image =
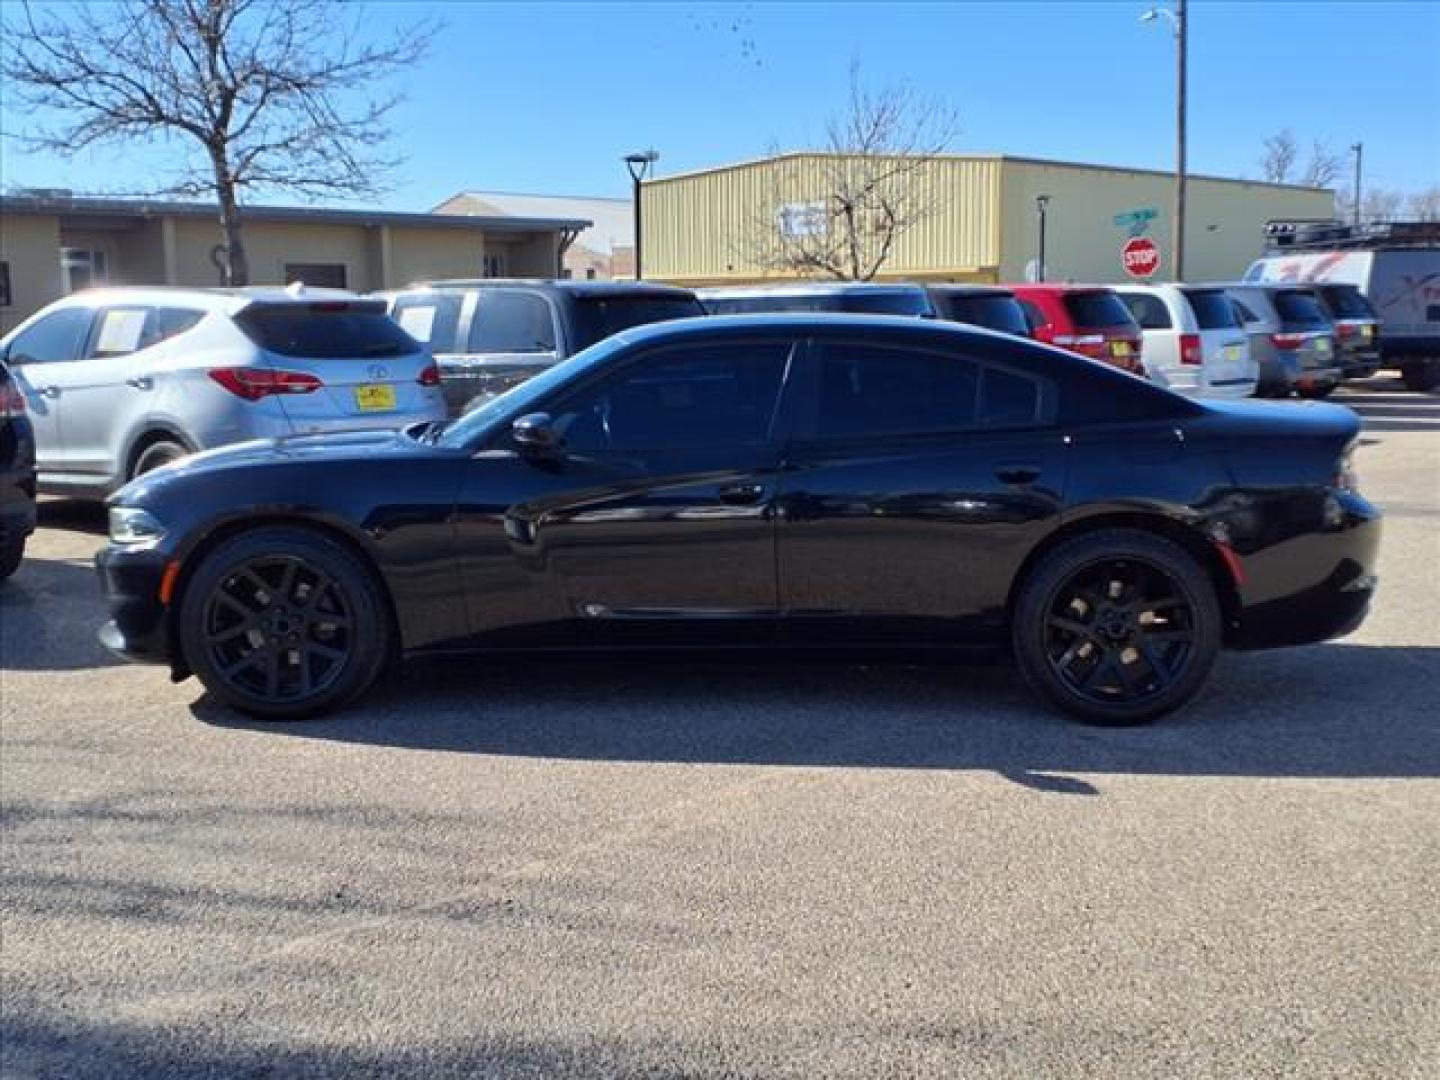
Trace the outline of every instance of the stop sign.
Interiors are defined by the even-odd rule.
[[[1123,267],[1130,276],[1138,278],[1147,278],[1156,273],[1160,266],[1160,251],[1152,239],[1143,236],[1130,238],[1122,248],[1121,254]]]

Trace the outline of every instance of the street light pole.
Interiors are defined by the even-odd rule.
[[[1141,21],[1150,22],[1162,17],[1170,21],[1177,46],[1177,85],[1176,116],[1177,154],[1172,248],[1174,261],[1174,279],[1184,281],[1185,230],[1187,173],[1186,158],[1187,78],[1187,35],[1188,23],[1187,0],[1176,0],[1175,10],[1161,7],[1149,9],[1141,15]]]
[[[633,153],[625,156],[624,160],[632,180],[634,244],[633,251],[635,279],[639,281],[642,277],[641,247],[642,243],[642,227],[643,223],[641,201],[642,180],[653,171],[653,167],[660,155],[653,149],[645,151]]]
[[[1354,169],[1354,179],[1353,228],[1358,231],[1361,226],[1362,165],[1363,143],[1358,141],[1350,146],[1355,156]]]
[[[1046,246],[1046,219],[1049,196],[1045,194],[1036,195],[1035,201],[1038,220],[1038,247],[1036,281],[1045,282]]]

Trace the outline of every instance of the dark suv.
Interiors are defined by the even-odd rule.
[[[0,362],[0,582],[12,575],[21,563],[27,538],[34,530],[36,522],[36,479],[34,434],[26,409],[25,400],[4,364]]]
[[[931,285],[929,292],[939,318],[982,327],[1024,338],[1032,337],[1030,326],[1024,309],[1012,291],[1003,287],[976,285]]]
[[[405,330],[429,347],[440,370],[442,388],[450,414],[456,416],[484,403],[565,358],[617,332],[638,325],[706,314],[692,292],[680,288],[642,283],[551,280],[479,279],[421,283],[388,296],[390,314]]]
[[[1369,301],[1356,285],[1317,283],[1312,287],[1322,309],[1334,324],[1343,379],[1367,378],[1375,374],[1381,363],[1381,343],[1378,316]]]

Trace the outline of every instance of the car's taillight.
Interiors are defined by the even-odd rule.
[[[1282,332],[1270,334],[1270,338],[1275,348],[1290,350],[1300,348],[1304,343],[1308,335],[1302,332]]]
[[[434,387],[440,385],[441,379],[440,371],[437,365],[431,364],[422,369],[416,381],[422,386],[427,387]]]
[[[322,379],[308,373],[251,367],[210,369],[208,374],[214,381],[232,393],[247,400],[256,401],[271,395],[311,393],[323,387]]]
[[[1358,332],[1359,328],[1356,324],[1344,322],[1340,322],[1335,324],[1336,333],[1339,339],[1343,340],[1355,336]]]
[[[1203,362],[1203,358],[1200,335],[1194,334],[1182,334],[1179,339],[1180,351],[1180,361],[1181,365],[1200,366]]]
[[[26,403],[23,395],[15,383],[7,381],[0,388],[0,419],[13,419],[23,417],[26,413]]]

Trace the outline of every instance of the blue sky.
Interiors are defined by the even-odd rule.
[[[394,114],[395,148],[407,157],[382,202],[393,209],[425,209],[462,188],[623,196],[629,184],[619,159],[626,151],[653,146],[661,153],[660,174],[693,169],[819,142],[826,118],[843,99],[850,59],[856,56],[870,82],[907,80],[958,109],[962,128],[953,148],[1165,169],[1173,163],[1173,41],[1165,26],[1138,21],[1146,2],[1003,3],[479,4],[454,1],[439,5],[371,4],[365,25],[380,30],[439,9],[447,25],[424,65],[398,82],[408,99]],[[1318,138],[1341,152],[1357,139],[1364,141],[1367,185],[1415,190],[1440,181],[1440,3],[1228,3],[1191,0],[1191,164],[1193,172],[1254,177],[1264,136],[1288,126],[1304,146]],[[67,161],[33,156],[6,140],[0,178],[6,185],[60,186],[89,191],[139,189],[171,150],[135,148]],[[6,93],[0,101],[0,124],[7,133],[24,124]]]

